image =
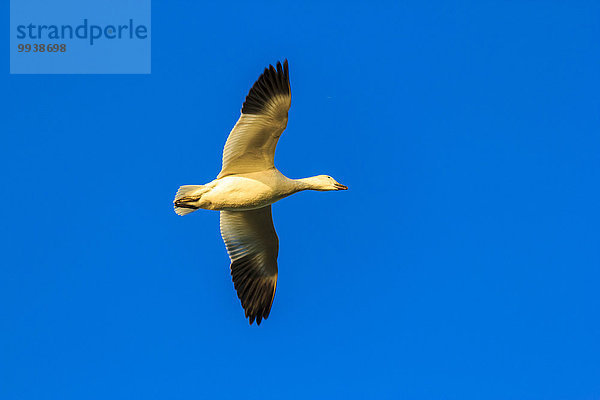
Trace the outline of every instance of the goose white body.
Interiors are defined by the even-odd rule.
[[[226,176],[212,181],[198,189],[196,193],[189,193],[189,195],[199,195],[198,199],[190,204],[202,209],[224,211],[242,211],[258,209],[269,205],[302,189],[302,183],[285,177],[281,172],[274,168],[266,171]]]

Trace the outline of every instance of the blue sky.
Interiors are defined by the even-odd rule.
[[[152,75],[8,75],[8,51],[3,56],[0,164],[1,171],[0,399],[223,399],[390,398],[423,399],[600,399],[600,252],[598,247],[600,218],[599,5],[594,2],[396,2],[362,5],[345,2],[304,5],[297,2],[204,4],[172,0],[152,4]],[[349,186],[348,192],[300,193],[275,204],[272,211],[280,240],[279,281],[271,316],[260,327],[248,326],[230,280],[227,255],[219,234],[217,213],[206,211],[179,218],[172,212],[172,197],[180,184],[204,184],[219,173],[222,147],[252,83],[267,64],[287,57],[290,64],[292,103],[288,127],[279,143],[275,163],[285,175],[295,178],[324,173]]]

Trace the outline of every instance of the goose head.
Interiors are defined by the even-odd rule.
[[[326,175],[321,175],[310,178],[313,190],[324,191],[347,190],[348,187],[339,183],[335,179],[330,176]]]

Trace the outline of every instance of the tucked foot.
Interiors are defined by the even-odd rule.
[[[173,202],[176,207],[184,208],[197,209],[200,208],[191,203],[197,202],[200,198],[200,196],[195,196],[193,197],[185,197],[177,199]]]

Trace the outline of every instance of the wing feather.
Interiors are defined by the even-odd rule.
[[[257,325],[269,316],[276,288],[277,275],[278,238],[272,222],[271,205],[256,210],[244,211],[221,211],[220,216],[221,234],[231,260],[231,273],[234,285],[246,315],[251,325],[256,319]]]
[[[242,114],[229,135],[223,151],[223,166],[218,178],[230,175],[262,171],[274,168],[274,153],[279,138],[287,126],[288,112],[291,105],[291,95],[288,63],[286,59],[282,65],[279,61],[276,67],[269,66],[253,85],[242,107]]]

